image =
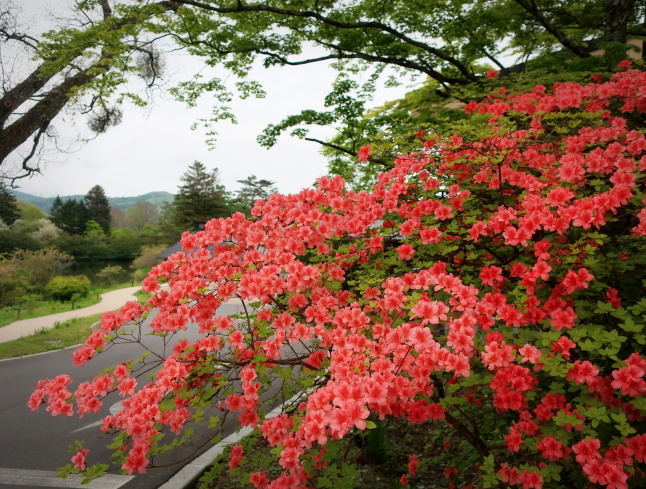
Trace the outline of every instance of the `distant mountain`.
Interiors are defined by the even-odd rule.
[[[142,195],[131,197],[108,197],[110,204],[114,206],[119,207],[125,210],[132,206],[137,201],[143,200],[149,202],[154,205],[160,207],[163,203],[172,201],[174,197],[172,193],[162,191],[150,192]],[[48,214],[55,197],[40,197],[15,190],[10,190],[15,196],[18,199],[37,206],[44,212]],[[69,195],[67,196],[60,196],[62,200],[74,199],[78,200],[83,199],[84,195]]]
[[[159,207],[163,204],[171,201],[174,199],[174,195],[168,192],[162,191],[150,192],[139,196],[131,197],[107,197],[111,205],[122,208],[124,210],[132,206],[137,201],[143,200]]]

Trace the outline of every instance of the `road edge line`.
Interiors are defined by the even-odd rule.
[[[241,440],[255,430],[249,427],[243,427],[225,438],[187,464],[166,482],[157,489],[187,489],[194,486],[212,463],[228,446]],[[270,419],[282,413],[284,406],[291,404],[301,396],[297,394],[271,410],[264,419]]]

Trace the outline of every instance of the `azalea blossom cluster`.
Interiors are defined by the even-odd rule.
[[[80,366],[119,341],[135,341],[144,330],[166,338],[189,328],[202,334],[198,341],[179,340],[166,356],[159,356],[154,377],[144,384],[134,360],[68,391],[72,379],[62,376],[40,382],[28,404],[34,410],[44,403],[54,416],[98,412],[105,396],[114,390],[124,397],[122,411],[105,418],[101,429],[120,436],[119,467],[129,473],[146,470],[164,432],[181,433],[186,423],[208,406],[236,415],[240,425],[258,428],[271,446],[280,447],[278,458],[283,474],[271,481],[264,472],[249,475],[256,488],[310,487],[319,475],[321,446],[375,426],[372,421],[396,416],[412,423],[443,423],[456,431],[483,460],[483,479],[530,489],[569,478],[565,485],[599,484],[610,489],[627,488],[632,480],[643,482],[646,458],[646,358],[642,353],[646,307],[643,279],[646,244],[646,139],[642,131],[646,102],[646,72],[630,69],[585,85],[566,83],[522,93],[493,92],[483,101],[466,105],[482,135],[472,140],[423,135],[420,153],[399,157],[391,170],[382,174],[371,192],[350,192],[340,176],[320,178],[317,187],[292,196],[274,195],[254,207],[251,220],[240,214],[208,222],[202,232],[182,236],[184,250],[153,269],[142,287],[153,295],[144,306],[129,302],[120,312],[104,314],[100,327],[73,356]],[[272,385],[287,376],[286,385],[303,396],[293,410],[265,420]],[[465,412],[498,425],[493,438],[484,438],[465,416]],[[243,315],[216,316],[218,308],[233,298],[246,305]],[[243,447],[236,447],[229,462],[232,468],[244,467]],[[418,457],[411,454],[406,482],[418,473]],[[85,448],[73,460],[80,471],[91,456]],[[362,148],[361,159],[369,159],[371,148]]]

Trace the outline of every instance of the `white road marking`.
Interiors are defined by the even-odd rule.
[[[250,427],[245,426],[223,439],[191,462],[187,464],[170,479],[166,483],[159,487],[159,489],[185,489],[193,486],[195,481],[199,478],[217,457],[230,445],[238,442],[253,431]],[[284,406],[290,404],[300,396],[297,394],[283,404],[277,406],[266,415],[266,419],[272,418],[281,414]]]
[[[122,406],[122,401],[118,401],[110,406],[109,410],[110,414],[114,415],[115,414],[121,410]],[[73,431],[71,432],[73,433],[98,426],[100,426],[104,423],[101,421],[97,421],[97,422],[90,424],[80,428]]]
[[[70,476],[66,479],[59,478],[56,471],[31,470],[21,469],[0,468],[0,487],[5,485],[18,486],[46,487],[55,488],[117,489],[119,488],[134,478],[134,476],[128,476],[108,474],[85,485],[81,484],[82,478],[78,473]]]

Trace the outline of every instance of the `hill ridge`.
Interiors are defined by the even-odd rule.
[[[174,195],[169,192],[163,191],[151,191],[137,196],[127,197],[107,197],[110,205],[118,207],[126,210],[133,205],[137,201],[146,201],[158,207],[165,203],[173,200]],[[50,209],[55,197],[42,197],[12,189],[10,190],[16,198],[38,207],[45,213],[49,213]],[[61,200],[77,199],[75,200],[83,199],[84,195],[60,195]]]

